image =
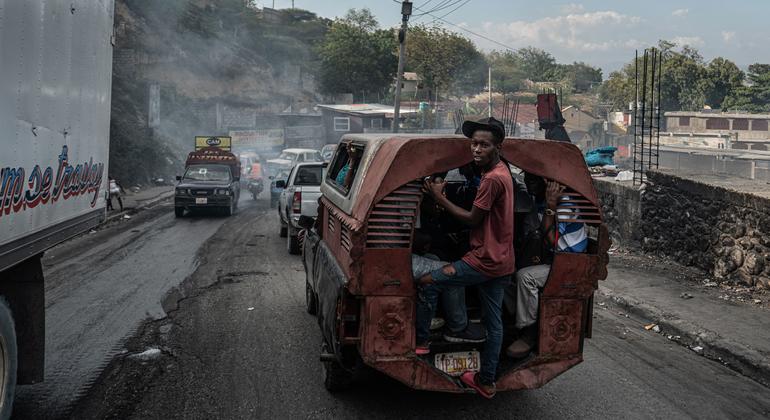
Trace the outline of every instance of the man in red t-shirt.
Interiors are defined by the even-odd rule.
[[[481,368],[478,374],[467,372],[461,376],[461,380],[487,398],[491,398],[495,392],[495,375],[502,343],[503,328],[501,315],[504,290],[510,282],[510,276],[515,270],[513,244],[514,194],[512,177],[508,166],[499,158],[505,131],[503,124],[494,118],[486,118],[477,122],[465,121],[462,127],[463,134],[471,139],[470,143],[474,164],[481,168],[482,176],[472,209],[468,211],[449,201],[443,194],[446,182],[425,182],[424,190],[452,216],[472,228],[470,236],[470,250],[462,259],[419,278],[421,288],[418,302],[416,327],[417,343],[416,353],[422,355],[430,353],[430,321],[435,313],[436,303],[440,293],[450,287],[478,286],[487,338],[481,357]]]

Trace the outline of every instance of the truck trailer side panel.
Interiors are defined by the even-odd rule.
[[[0,271],[19,263],[70,237],[99,223],[104,218],[106,202],[110,114],[112,63],[113,0],[0,0],[0,141]]]
[[[113,0],[0,0],[0,299],[2,306],[10,309],[12,317],[4,317],[0,331],[15,331],[15,339],[5,351],[18,356],[15,372],[2,381],[3,392],[0,396],[0,419],[10,415],[14,377],[21,383],[37,382],[43,379],[45,334],[44,285],[40,259],[46,249],[99,224],[105,217],[105,194],[108,188],[108,162],[112,72]]]

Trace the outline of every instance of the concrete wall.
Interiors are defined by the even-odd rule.
[[[597,178],[594,183],[600,198],[604,220],[610,231],[613,247],[636,248],[640,246],[640,229],[639,224],[641,220],[641,197],[639,187],[634,187],[632,182],[618,182],[609,178],[605,179]]]
[[[643,189],[608,181],[596,180],[595,184],[600,195],[606,222],[616,244],[627,247],[639,244],[644,252],[672,259],[684,265],[695,266],[710,273],[720,281],[770,289],[770,200],[755,195],[740,193],[658,172],[648,172],[648,182]]]

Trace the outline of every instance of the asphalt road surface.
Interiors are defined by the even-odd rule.
[[[277,215],[263,203],[246,202],[234,217],[174,219],[170,207],[151,210],[132,226],[123,225],[75,241],[47,259],[49,282],[48,383],[21,389],[14,414],[21,418],[203,418],[372,419],[399,418],[766,418],[770,416],[770,390],[643,327],[643,322],[625,316],[609,303],[596,307],[593,339],[586,341],[584,362],[538,390],[499,394],[490,402],[477,396],[415,392],[379,374],[369,371],[349,393],[331,394],[324,390],[319,356],[320,336],[315,319],[305,312],[304,273],[300,259],[287,253],[285,239],[279,237]]]

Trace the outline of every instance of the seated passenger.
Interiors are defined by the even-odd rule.
[[[346,190],[350,188],[361,158],[361,151],[352,145],[352,142],[348,142],[346,145],[348,160],[346,164],[339,171],[335,179],[336,183]]]
[[[528,243],[529,249],[543,250],[541,255],[532,254],[518,257],[520,267],[516,273],[516,283],[506,290],[506,306],[510,308],[515,298],[515,325],[519,332],[518,339],[507,348],[506,352],[509,357],[520,358],[527,356],[533,348],[536,341],[537,332],[536,325],[538,307],[539,289],[545,285],[550,271],[553,251],[578,253],[585,252],[588,242],[584,224],[575,222],[556,222],[557,217],[561,219],[570,218],[561,211],[557,216],[556,210],[559,198],[565,188],[557,182],[547,181],[540,177],[527,173],[524,179],[528,192],[534,196],[536,216],[540,221],[539,232],[521,232],[531,241],[537,241],[541,243]]]
[[[472,326],[468,324],[467,310],[465,302],[465,291],[463,287],[450,287],[441,292],[441,302],[446,318],[446,322],[441,318],[435,317],[431,319],[430,330],[436,330],[446,325],[444,339],[449,342],[461,342],[480,343],[485,341],[485,333],[483,329],[477,326]],[[413,244],[412,265],[413,277],[416,281],[424,275],[450,264],[442,260],[436,255],[431,253],[431,236],[421,232],[415,232]]]

